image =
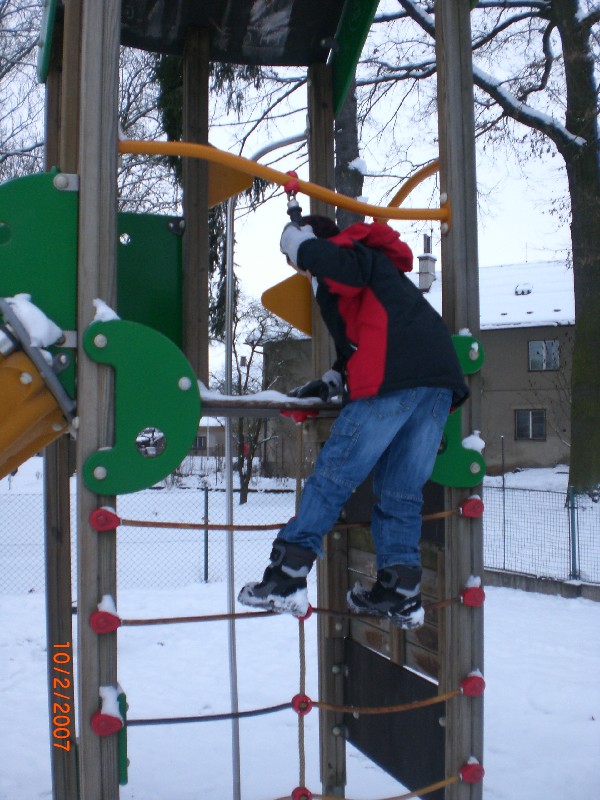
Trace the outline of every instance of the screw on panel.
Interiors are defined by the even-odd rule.
[[[97,348],[101,349],[107,346],[108,342],[107,337],[103,334],[97,334],[94,338],[94,343]]]

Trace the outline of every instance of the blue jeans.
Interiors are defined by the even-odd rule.
[[[313,472],[306,482],[302,495],[298,512],[281,531],[278,538],[309,548],[322,556],[322,539],[337,521],[341,510],[355,488],[361,484],[373,469],[373,487],[377,500],[372,516],[372,533],[377,556],[377,570],[397,564],[420,567],[422,488],[432,472],[451,401],[451,390],[442,388],[419,387],[395,392],[378,397],[353,401],[343,408],[331,429],[330,436],[319,455]]]

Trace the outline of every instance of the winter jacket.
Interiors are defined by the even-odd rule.
[[[298,266],[312,274],[316,297],[321,313],[335,344],[338,357],[334,368],[345,372],[350,400],[367,398],[403,389],[422,386],[450,388],[453,393],[452,406],[459,406],[469,395],[450,336],[443,320],[404,273],[412,268],[412,252],[389,225],[357,223],[331,239],[310,239],[301,244],[298,251]]]

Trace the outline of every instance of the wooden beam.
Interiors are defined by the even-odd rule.
[[[56,657],[63,661],[69,659],[64,665],[72,675],[73,657],[70,500],[69,463],[70,440],[65,435],[44,450],[45,562],[46,629],[47,647],[50,753],[52,781],[52,795],[55,800],[78,800],[75,717],[75,692],[73,679],[61,687],[60,694],[67,696],[67,700],[55,697]],[[55,32],[46,83],[45,112],[45,169],[48,170],[59,163],[61,132],[60,118],[63,101],[61,85],[63,37],[61,26]],[[53,722],[56,701],[65,709],[69,739],[59,740],[53,737],[55,726]]]
[[[309,133],[308,137],[309,159],[309,180],[331,189],[334,188],[333,108],[330,68],[324,65],[314,65],[309,68],[308,99]],[[342,663],[344,652],[344,636],[347,630],[347,621],[327,615],[318,619],[319,655],[319,696],[331,703],[343,704],[343,671],[333,672],[333,665]],[[345,741],[343,730],[343,715],[328,711],[320,711],[321,777],[324,795],[343,797],[346,782]],[[318,603],[328,608],[345,607],[346,569],[346,537],[338,531],[325,537],[323,544],[325,556],[318,564]],[[322,375],[335,362],[332,342],[313,297],[312,318],[313,366],[314,376]],[[317,453],[329,432],[329,422],[309,423],[306,436],[312,443],[313,452]],[[335,220],[335,210],[323,202],[311,199],[311,214],[324,214]]]
[[[185,223],[183,242],[183,333],[184,351],[198,378],[208,386],[208,295],[209,273],[208,230],[208,164],[205,160],[183,158],[183,203]],[[183,87],[183,141],[208,144],[208,90],[209,34],[207,29],[191,28],[187,32],[184,52]]]
[[[309,67],[308,80],[308,130],[309,180],[331,190],[335,189],[333,122],[333,105],[331,93],[331,70],[327,65],[316,64]],[[313,298],[312,322],[313,354],[313,369],[315,375],[322,375],[333,364],[335,357],[332,340],[322,319],[316,303]],[[326,215],[335,221],[335,209],[323,201],[311,198],[310,203],[310,213]]]
[[[78,173],[79,127],[79,109],[81,62],[81,14],[82,0],[64,0],[63,35],[62,83],[61,128],[60,136],[58,164],[63,172]]]
[[[113,378],[111,369],[89,360],[81,345],[83,334],[95,316],[93,301],[98,297],[114,307],[116,299],[117,113],[119,50],[121,7],[120,0],[82,0],[80,136],[79,140],[80,174],[78,281],[78,352],[77,393],[79,424],[77,443],[78,624],[79,684],[79,772],[81,800],[115,800],[119,796],[117,735],[99,738],[92,730],[89,719],[100,707],[99,686],[117,686],[117,633],[99,636],[89,626],[88,620],[103,595],[110,594],[116,599],[116,532],[96,533],[89,523],[89,513],[99,505],[114,505],[114,498],[98,496],[86,488],[82,478],[82,467],[87,458],[101,447],[113,445]]]
[[[444,317],[451,333],[467,326],[475,336],[479,330],[479,311],[474,114],[470,17],[471,0],[438,1],[435,8],[438,85],[438,111],[440,142],[440,189],[448,195],[452,213],[451,227],[442,237],[442,280]],[[440,635],[444,637],[440,691],[455,687],[472,669],[483,669],[483,610],[453,604],[441,618]],[[483,575],[482,528],[480,520],[470,520],[456,516],[446,522],[445,567],[446,596],[457,596],[470,575]],[[447,703],[446,732],[446,775],[454,774],[471,755],[483,762],[483,698],[462,698],[459,702]],[[480,379],[476,374],[470,381],[472,396],[463,410],[464,433],[480,428]],[[457,783],[446,789],[446,800],[481,800],[482,784]],[[458,490],[447,490],[446,507],[454,507],[460,500]]]

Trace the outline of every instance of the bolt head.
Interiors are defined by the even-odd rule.
[[[19,379],[22,384],[27,385],[32,383],[33,382],[33,378],[31,374],[27,372],[22,372],[19,378]]]
[[[178,384],[179,389],[183,391],[187,391],[192,387],[192,382],[190,378],[186,376],[184,376],[179,379]]]
[[[69,184],[69,180],[67,176],[59,173],[54,177],[53,182],[54,187],[59,190],[63,190],[67,188]]]
[[[93,476],[98,480],[104,480],[107,476],[107,469],[103,466],[96,466],[93,471]]]
[[[101,349],[107,346],[108,342],[107,337],[103,334],[97,334],[93,339],[94,344],[97,348]]]

